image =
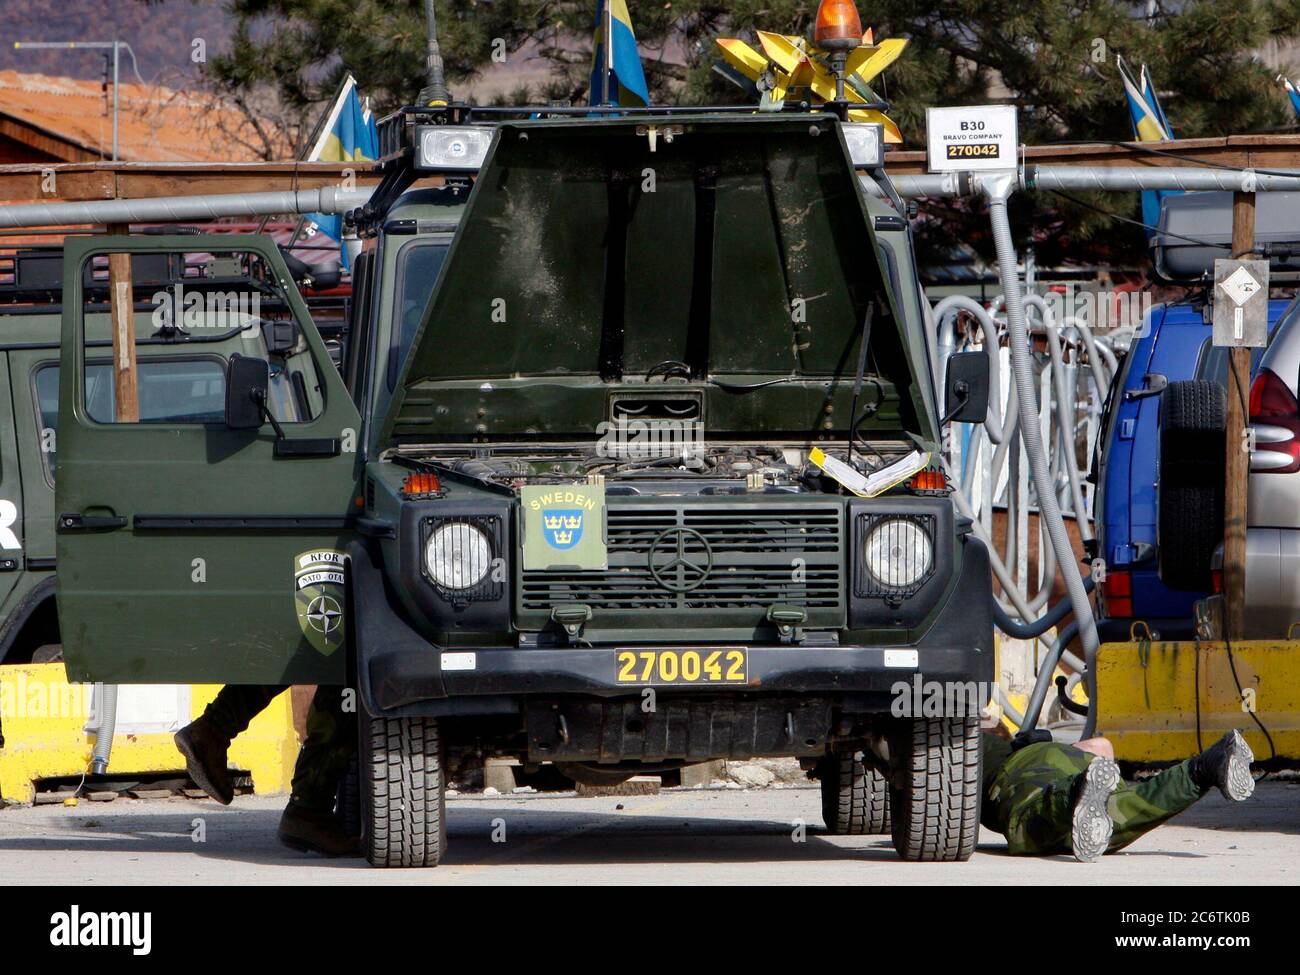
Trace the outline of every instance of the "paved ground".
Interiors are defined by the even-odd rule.
[[[1250,802],[1233,808],[1216,794],[1120,854],[1086,866],[1065,858],[1030,860],[1009,858],[1000,837],[985,833],[975,856],[966,864],[917,865],[898,862],[887,837],[831,838],[822,833],[816,789],[667,791],[657,796],[591,799],[559,794],[484,798],[466,796],[448,800],[451,849],[443,866],[433,871],[375,871],[359,859],[328,861],[287,851],[273,837],[283,798],[242,798],[226,809],[204,800],[139,801],[0,809],[0,875],[5,883],[82,884],[252,884],[265,883],[504,884],[549,883],[614,884],[990,884],[1006,883],[1300,884],[1300,784],[1266,781]],[[196,818],[203,820],[205,843],[191,840]],[[807,823],[805,842],[792,840],[799,819]],[[492,834],[504,822],[505,843],[492,842]]]

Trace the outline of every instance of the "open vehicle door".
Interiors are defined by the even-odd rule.
[[[121,683],[341,683],[345,680],[344,557],[357,492],[359,415],[274,244],[267,238],[224,236],[69,239],[65,249],[56,500],[60,622],[70,680]]]

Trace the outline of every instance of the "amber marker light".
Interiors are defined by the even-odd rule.
[[[401,490],[402,495],[406,497],[412,497],[436,494],[441,490],[440,480],[436,474],[425,472],[418,472],[407,475],[404,481]]]
[[[862,45],[863,30],[858,12],[852,0],[822,0],[818,7],[815,22],[814,39],[817,46],[829,51],[850,51]]]

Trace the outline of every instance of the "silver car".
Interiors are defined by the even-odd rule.
[[[1283,637],[1293,622],[1300,621],[1300,302],[1294,302],[1283,315],[1264,354],[1249,393],[1249,418],[1252,440],[1247,517],[1246,634],[1249,638]]]

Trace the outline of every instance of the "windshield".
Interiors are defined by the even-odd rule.
[[[393,339],[396,349],[389,359],[388,384],[390,391],[395,388],[397,377],[421,322],[424,311],[449,247],[445,240],[431,241],[414,240],[404,245],[399,253],[396,269],[396,299],[394,303],[394,321]]]
[[[503,127],[492,167],[483,174],[452,254],[453,266],[428,311],[426,340],[413,353],[409,377],[420,380],[596,374],[607,380],[638,376],[667,361],[685,363],[694,377],[741,374],[826,376],[852,374],[864,318],[874,304],[876,323],[892,315],[852,173],[830,123],[811,124],[800,123],[687,125],[668,143],[661,132],[652,152],[644,126],[622,125]],[[871,365],[908,379],[897,330],[889,324],[876,328]]]

